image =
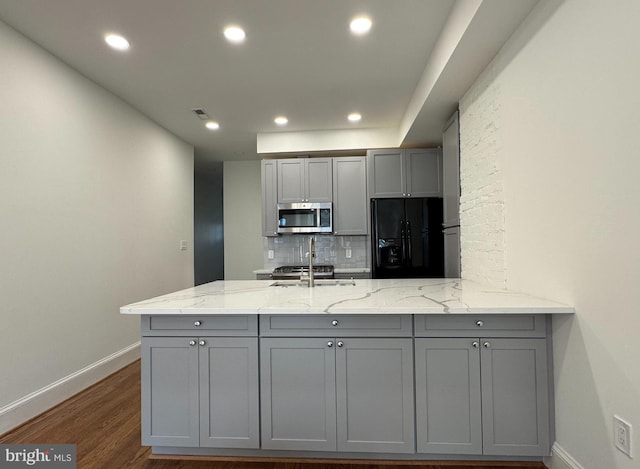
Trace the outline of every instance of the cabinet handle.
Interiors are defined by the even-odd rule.
[[[200,347],[201,346],[207,345],[206,344],[205,340],[200,340],[199,343]]]
[[[328,343],[327,341],[327,346],[329,347],[333,347],[333,343],[334,342],[330,341]]]
[[[476,348],[476,350],[479,346],[479,342],[477,341],[473,341],[472,344],[473,348]]]
[[[490,342],[486,341],[488,342],[484,342],[483,345],[484,348],[490,348],[491,345]]]
[[[344,344],[342,341],[338,341],[337,344],[337,346],[341,348],[342,346],[343,348]]]
[[[480,320],[479,319],[476,323],[476,326],[479,327],[483,327],[484,325],[484,321]]]
[[[201,321],[197,320],[199,321],[195,321],[194,324],[194,326],[198,327],[201,326],[202,322],[201,324]]]
[[[196,341],[194,340],[190,340],[189,343],[190,346],[194,346],[196,345]]]
[[[339,322],[338,320],[334,320],[330,323],[334,326],[336,326],[340,323]]]

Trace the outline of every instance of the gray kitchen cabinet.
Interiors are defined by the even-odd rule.
[[[198,349],[189,342],[196,340],[182,337],[141,337],[141,361],[142,407],[141,411],[142,445],[156,446],[199,447],[199,412],[198,397],[199,393],[198,380]]]
[[[215,337],[215,338],[199,338],[200,424],[200,446],[219,448],[259,448],[259,407],[258,356],[258,339],[251,337]]]
[[[259,448],[258,347],[256,337],[142,337],[142,444],[157,446],[229,448]]]
[[[442,197],[442,156],[439,149],[390,149],[388,150],[368,150],[367,155],[369,198],[423,197]]]
[[[261,388],[262,448],[296,450],[410,453],[414,451],[413,376],[412,339],[307,338],[261,338]]]
[[[550,452],[550,411],[547,360],[547,345],[545,339],[506,339],[490,338],[481,340],[481,370],[483,433],[483,451],[485,455],[526,456],[547,456]]]
[[[443,229],[444,249],[444,278],[460,278],[461,276],[460,236],[460,226]]]
[[[416,412],[418,452],[440,454],[480,454],[496,456],[545,456],[549,454],[549,390],[545,339],[460,338],[415,339],[416,369]]]
[[[482,454],[482,425],[480,379],[480,358],[478,350],[479,340],[467,338],[415,338],[416,419],[417,452],[439,454]]]
[[[406,191],[407,197],[442,197],[442,155],[440,149],[408,149],[404,151],[404,166],[406,185]]]
[[[277,203],[318,202],[332,202],[332,158],[293,158],[277,160]]]
[[[336,346],[337,443],[339,451],[390,453],[411,453],[415,452],[414,437],[414,414],[413,361],[412,338],[381,338],[375,339],[347,338],[343,339],[337,338]]]
[[[261,167],[262,203],[262,236],[269,237],[278,235],[278,226],[277,205],[278,201],[277,168],[276,160],[261,160]]]
[[[443,146],[442,150],[443,156],[443,226],[448,227],[459,226],[460,182],[460,155],[459,124],[458,111],[450,119],[445,128],[443,135]]]
[[[367,206],[366,169],[366,157],[340,157],[333,160],[333,226],[335,235],[366,235],[369,231],[368,213]]]
[[[262,338],[260,342],[260,360],[262,449],[336,451],[335,356],[332,339],[316,338]]]

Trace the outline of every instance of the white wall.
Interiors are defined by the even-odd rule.
[[[261,233],[261,187],[260,160],[235,162],[225,160],[223,168],[224,238],[224,280],[255,280],[254,270],[263,269],[263,239]]]
[[[640,62],[638,58],[640,3],[635,0],[619,0],[613,3],[597,0],[542,1],[461,103],[461,108],[472,109],[478,96],[495,107],[495,129],[491,132],[502,142],[492,155],[502,168],[505,219],[505,274],[507,287],[576,305],[575,317],[554,318],[554,347],[557,441],[560,452],[573,459],[572,466],[588,469],[629,469],[638,467],[640,436],[640,365],[638,350],[640,331],[640,185],[637,180],[640,169],[638,134],[640,127]],[[633,443],[636,455],[633,461],[613,448],[612,414],[618,414],[635,425]],[[462,114],[461,134],[473,134],[480,130]],[[463,246],[463,261],[472,254]],[[468,157],[463,148],[462,162]]]
[[[136,356],[139,337],[139,318],[120,316],[119,306],[193,285],[193,148],[157,126],[135,110],[0,22],[0,248],[0,434],[52,404]],[[181,238],[189,241],[189,251],[182,252],[178,249]]]

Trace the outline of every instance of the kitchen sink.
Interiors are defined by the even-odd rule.
[[[326,286],[355,286],[356,282],[352,279],[340,280],[322,280],[316,279],[314,283],[315,287]],[[308,287],[308,281],[304,280],[292,280],[286,281],[276,281],[269,286],[278,287]]]

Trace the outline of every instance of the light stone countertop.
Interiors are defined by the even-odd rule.
[[[330,286],[321,284],[333,281],[316,280],[316,287],[296,286],[277,287],[272,280],[217,281],[124,306],[120,310],[121,314],[209,315],[222,314],[447,314],[483,313],[488,314],[574,314],[574,307],[520,293],[486,287],[471,281],[458,279],[355,279],[355,285]]]

